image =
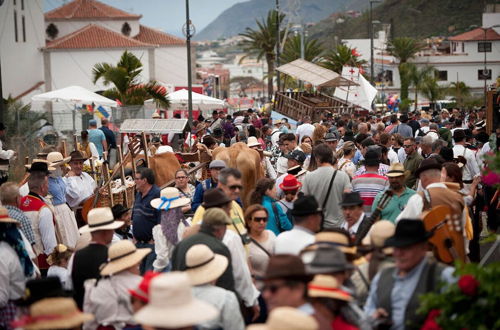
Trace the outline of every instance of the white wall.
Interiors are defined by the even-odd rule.
[[[73,20],[69,21],[49,20],[45,21],[44,35],[45,35],[45,31],[48,25],[52,23],[56,26],[59,32],[56,38],[60,38],[64,36],[80,29],[89,24],[93,24],[102,26],[115,32],[122,34],[121,30],[124,23],[127,21],[131,28],[130,38],[136,36],[139,32],[139,20],[96,20],[92,21],[88,20]],[[46,39],[50,39],[48,35]]]
[[[42,53],[38,50],[45,45],[44,28],[44,19],[42,10],[43,6],[42,0],[24,0],[24,11],[21,7],[21,1],[16,1],[15,7],[13,0],[5,0],[0,7],[0,49],[1,55],[2,77],[3,96],[8,97],[9,95],[16,96],[26,91],[39,82],[44,80],[43,75],[43,68]],[[17,12],[18,42],[15,41],[14,16],[14,10]],[[22,19],[23,15],[25,20],[25,26],[26,42],[24,42],[23,37]]]
[[[162,47],[154,49],[155,55],[155,79],[161,81],[166,84],[171,84],[175,86],[187,86],[187,52],[185,46],[172,46],[168,47]],[[195,65],[192,65],[192,69],[195,70]]]
[[[59,89],[73,85],[77,85],[93,91],[96,91],[109,88],[103,85],[100,79],[95,86],[92,82],[92,68],[97,63],[104,62],[113,64],[117,63],[124,50],[120,49],[103,49],[101,50],[64,50],[50,51],[51,78],[52,82],[51,86],[47,86],[48,90]],[[141,77],[143,81],[149,81],[149,72],[148,49],[133,49],[129,51],[141,59],[143,66]]]

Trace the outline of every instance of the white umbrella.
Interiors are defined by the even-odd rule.
[[[220,109],[225,107],[225,101],[215,98],[204,95],[194,92],[192,92],[192,99],[193,109],[206,110],[213,110]],[[170,109],[186,109],[188,106],[188,90],[182,89],[175,92],[167,94],[171,104]]]
[[[32,101],[49,101],[69,103],[76,103],[89,104],[93,103],[98,106],[99,105],[113,107],[117,107],[117,102],[90,91],[82,87],[78,86],[70,86],[68,87],[36,95],[32,97]]]

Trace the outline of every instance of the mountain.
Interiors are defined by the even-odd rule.
[[[227,9],[223,12],[194,37],[195,40],[215,40],[222,37],[227,37],[234,36],[244,31],[246,27],[256,28],[256,20],[260,20],[267,16],[268,11],[275,8],[275,1],[271,0],[251,0],[244,2],[238,3]],[[314,23],[326,18],[331,14],[335,12],[350,10],[364,10],[367,6],[369,2],[365,0],[280,0],[280,9],[286,13],[290,12],[300,16],[304,23]]]
[[[373,8],[373,20],[386,24],[391,24],[391,37],[405,37],[423,38],[434,36],[450,36],[465,32],[474,27],[481,26],[482,13],[488,1],[482,0],[387,0]],[[320,40],[325,46],[330,47],[342,39],[368,38],[368,30],[369,14],[367,10],[362,16],[355,18],[342,17],[339,21],[340,15],[331,16],[319,22],[309,30],[311,37]]]

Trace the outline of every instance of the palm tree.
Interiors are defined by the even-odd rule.
[[[161,86],[155,81],[150,81],[146,83],[142,83],[139,78],[142,71],[143,66],[140,60],[132,53],[125,51],[116,65],[105,63],[99,63],[95,64],[92,70],[94,85],[101,77],[105,86],[113,85],[113,87],[104,91],[102,95],[114,100],[118,99],[123,105],[143,105],[144,101],[148,99],[153,99],[157,106],[168,108],[170,104],[165,87]]]
[[[277,22],[282,23],[286,15],[280,13],[278,17],[278,12],[274,10],[270,10],[266,19],[258,20],[256,21],[258,29],[246,28],[245,32],[239,34],[246,38],[240,43],[246,55],[241,58],[240,62],[248,56],[256,56],[258,61],[265,57],[268,69],[268,94],[269,96],[273,95],[273,81],[276,55],[275,50],[277,42]],[[280,40],[282,40],[285,32],[280,30]]]
[[[465,104],[466,100],[466,99],[470,97],[470,87],[465,84],[465,83],[461,81],[456,81],[458,82],[452,82],[449,87],[448,86],[447,93],[452,96],[453,96],[459,108],[463,108]]]
[[[291,62],[301,57],[301,35],[296,35],[285,41],[285,45],[283,51],[281,55],[281,63],[284,64]],[[312,39],[304,38],[304,60],[311,62],[317,62],[320,58],[320,56],[323,52],[323,48],[319,43],[317,39]]]
[[[320,64],[324,67],[338,73],[341,73],[343,66],[362,67],[366,62],[365,60],[361,60],[360,57],[355,48],[351,48],[343,44],[339,44],[335,49],[323,56],[323,60]]]
[[[441,87],[438,83],[438,78],[434,75],[430,76],[429,76],[423,81],[422,88],[422,94],[433,104],[435,104],[435,102],[443,97],[445,93],[445,88]]]
[[[424,84],[426,80],[430,78],[435,72],[435,68],[431,66],[427,66],[420,68],[415,65],[416,64],[410,63],[405,63],[404,65],[405,67],[403,71],[408,71],[408,78],[410,83],[414,88],[414,110],[417,111],[418,95],[419,91],[422,90]]]
[[[405,68],[405,63],[406,63],[415,56],[417,52],[423,48],[423,44],[417,40],[412,38],[406,37],[402,37],[398,38],[395,38],[389,41],[388,48],[389,53],[398,59],[399,61],[398,69],[399,71],[401,83],[401,92],[400,98],[403,100],[408,98],[408,88],[410,84],[410,80],[408,76],[409,72],[409,68]]]

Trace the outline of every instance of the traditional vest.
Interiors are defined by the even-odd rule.
[[[410,299],[405,307],[405,329],[420,329],[425,320],[426,315],[420,315],[416,313],[420,305],[419,300],[419,296],[425,293],[431,292],[437,289],[440,279],[440,273],[448,266],[434,261],[428,260],[424,266],[420,277]],[[386,310],[391,318],[392,310],[392,304],[391,297],[394,286],[394,277],[395,267],[389,267],[381,271],[380,277],[377,288],[377,295],[378,299],[377,308],[382,308]]]
[[[428,210],[435,206],[441,205],[445,205],[450,207],[453,215],[457,215],[461,217],[464,210],[464,201],[462,196],[458,192],[451,190],[447,188],[439,187],[433,187],[425,190],[419,193],[423,200],[424,207],[422,211]]]
[[[34,252],[37,256],[38,260],[38,265],[40,269],[48,269],[49,266],[46,260],[47,256],[44,252],[44,249],[39,228],[40,217],[40,213],[43,208],[48,206],[39,196],[31,193],[21,199],[21,204],[20,209],[30,218],[32,225],[35,238]],[[56,228],[55,223],[53,212],[51,212],[52,214],[54,224],[54,228]],[[57,233],[56,236],[57,239]]]

